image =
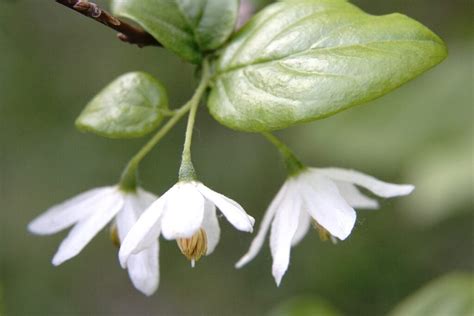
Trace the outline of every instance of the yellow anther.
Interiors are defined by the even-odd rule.
[[[206,233],[204,229],[200,228],[192,237],[188,238],[183,238],[177,239],[177,243],[179,248],[181,252],[187,259],[191,261],[193,266],[195,262],[199,260],[202,256],[206,254],[207,250],[207,237]]]
[[[114,223],[110,225],[109,231],[109,235],[112,242],[117,248],[119,248],[121,244],[120,241],[118,234],[118,231],[116,223]]]
[[[324,241],[333,240],[333,237],[327,230],[314,220],[312,220],[312,225],[314,228],[318,233],[321,240]]]

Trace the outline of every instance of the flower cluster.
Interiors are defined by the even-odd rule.
[[[111,240],[120,247],[118,255],[121,266],[126,269],[135,287],[146,295],[152,295],[157,290],[159,282],[159,239],[175,240],[180,251],[194,265],[201,257],[212,253],[220,240],[220,228],[216,208],[220,211],[230,224],[240,231],[252,233],[255,220],[235,201],[212,190],[198,181],[191,158],[192,133],[199,102],[206,90],[210,74],[208,64],[204,63],[201,82],[191,100],[173,113],[170,119],[128,163],[118,185],[98,188],[90,190],[51,208],[31,222],[28,227],[30,232],[41,235],[50,235],[73,226],[68,235],[62,242],[52,261],[54,265],[59,265],[79,254],[85,247],[105,226],[111,225]],[[271,225],[270,247],[273,259],[273,275],[278,286],[289,265],[290,251],[304,236],[312,224],[319,232],[322,239],[343,240],[347,238],[355,225],[356,215],[354,208],[378,208],[377,201],[361,193],[356,186],[363,187],[378,196],[386,198],[409,194],[414,186],[389,184],[355,171],[334,168],[318,169],[305,167],[284,143],[270,133],[261,134],[276,147],[284,159],[289,176],[265,214],[259,231],[246,254],[237,262],[236,267],[240,268],[254,258],[262,247],[266,235]],[[188,120],[178,182],[159,198],[137,186],[137,172],[140,162],[169,130],[189,111]]]
[[[191,181],[189,182],[179,182],[159,198],[154,195],[139,188],[134,192],[125,192],[117,186],[98,188],[90,190],[51,208],[31,222],[28,227],[30,232],[41,235],[53,234],[74,225],[68,235],[61,244],[52,261],[53,265],[59,265],[75,256],[109,223],[114,223],[118,237],[118,243],[121,244],[119,255],[122,266],[127,269],[134,286],[146,295],[151,295],[156,291],[159,281],[159,239],[161,232],[167,240],[177,240],[182,252],[193,264],[203,255],[210,255],[217,245],[220,237],[220,229],[216,213],[216,206],[234,227],[241,231],[252,232],[254,219],[246,213],[238,203],[210,189],[199,182]]]
[[[41,235],[49,235],[73,226],[68,235],[62,242],[52,261],[54,265],[59,265],[75,256],[108,224],[112,223],[112,236],[120,246],[119,259],[122,267],[127,269],[134,286],[146,295],[151,295],[156,291],[159,281],[159,239],[161,235],[168,240],[176,240],[180,250],[193,264],[203,256],[211,254],[219,243],[220,227],[216,212],[216,207],[236,229],[245,232],[252,232],[254,220],[238,203],[223,195],[212,190],[197,180],[178,182],[160,197],[139,188],[133,191],[125,191],[118,186],[104,187],[90,190],[51,208],[31,222],[28,227],[30,232]],[[273,258],[273,275],[278,286],[289,265],[290,251],[304,236],[313,223],[323,239],[343,240],[348,237],[354,226],[356,218],[355,208],[378,208],[377,201],[361,193],[356,186],[360,186],[381,197],[387,198],[409,194],[414,186],[389,184],[355,171],[332,168],[321,169],[303,168],[298,173],[290,175],[270,205],[249,250],[236,265],[239,269],[253,259],[262,247],[265,237],[271,225],[270,247]]]
[[[186,5],[166,6],[167,1],[147,1],[119,0],[111,2],[117,18],[86,1],[56,1],[121,32],[119,38],[139,46],[156,45],[168,49],[195,66],[200,79],[193,96],[179,108],[170,107],[166,89],[155,77],[141,71],[124,74],[112,82],[91,100],[75,122],[80,130],[115,139],[129,139],[155,133],[129,161],[117,185],[90,190],[51,208],[30,223],[29,232],[41,235],[48,235],[72,227],[53,258],[53,265],[59,265],[79,254],[100,231],[109,224],[113,242],[120,247],[118,254],[120,264],[128,273],[135,287],[146,295],[154,293],[159,285],[159,239],[175,240],[177,247],[193,266],[203,257],[213,253],[221,237],[217,208],[236,230],[252,233],[255,221],[237,202],[208,188],[198,180],[191,158],[192,137],[199,105],[205,102],[212,116],[221,124],[235,130],[260,133],[280,151],[288,172],[288,178],[266,211],[259,230],[248,251],[236,264],[237,269],[244,266],[258,254],[270,229],[270,247],[273,260],[272,272],[278,287],[289,266],[291,248],[298,244],[313,225],[322,239],[337,242],[347,239],[356,224],[356,208],[378,208],[378,202],[358,189],[364,189],[379,197],[388,198],[410,194],[414,186],[386,183],[356,171],[334,168],[308,168],[297,159],[290,149],[270,132],[327,117],[354,106],[380,97],[436,65],[446,57],[446,45],[438,36],[419,23],[403,15],[372,16],[344,1],[297,0],[279,1],[263,9],[254,17],[250,17],[254,8],[246,1],[209,1],[204,11],[201,1],[186,1]],[[169,131],[186,115],[188,119],[185,134],[178,182],[160,197],[146,191],[138,186],[137,176],[140,163]],[[118,17],[124,17],[147,28],[132,27]],[[179,16],[194,22],[183,25],[181,19],[169,19],[168,16]],[[342,24],[351,26],[340,32]],[[197,11],[200,22],[194,24]]]

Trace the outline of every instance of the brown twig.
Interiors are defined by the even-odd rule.
[[[161,46],[161,44],[147,32],[140,28],[127,23],[115,17],[106,11],[102,10],[97,4],[83,0],[56,0],[56,2],[65,6],[106,26],[120,32],[116,35],[121,41],[136,45],[140,47],[149,46]]]

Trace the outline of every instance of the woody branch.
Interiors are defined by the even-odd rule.
[[[124,42],[136,45],[140,47],[149,46],[162,46],[159,42],[148,33],[139,27],[132,25],[115,17],[106,11],[100,8],[97,4],[83,0],[56,0],[56,2],[96,21],[118,32],[117,37]]]

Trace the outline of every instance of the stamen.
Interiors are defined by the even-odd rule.
[[[319,236],[322,241],[326,241],[331,240],[334,244],[337,243],[337,239],[328,232],[330,231],[328,231],[317,222],[313,219],[311,223],[312,223],[313,228],[318,232]]]
[[[116,246],[118,249],[121,245],[120,240],[118,235],[118,231],[116,223],[115,222],[111,224],[109,230],[109,236],[114,246]]]
[[[196,262],[204,255],[206,254],[207,250],[207,237],[206,233],[204,229],[200,228],[192,237],[188,238],[183,238],[177,239],[177,243],[179,248],[181,252],[187,259],[191,261],[191,266],[194,267]]]

